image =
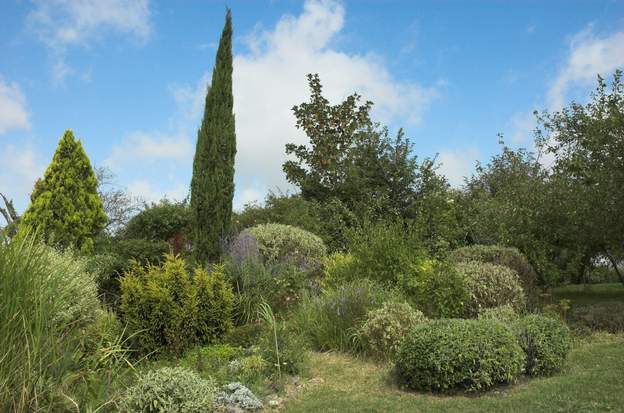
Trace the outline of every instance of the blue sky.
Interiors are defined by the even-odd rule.
[[[624,1],[423,1],[243,0],[226,2],[232,8],[234,28],[234,87],[238,145],[235,206],[263,197],[268,189],[289,189],[281,170],[285,143],[307,141],[295,127],[291,107],[307,98],[306,72],[319,72],[329,99],[336,102],[355,91],[375,102],[374,117],[395,130],[402,126],[415,145],[415,152],[420,158],[438,155],[442,171],[455,186],[474,169],[475,160],[485,161],[498,150],[497,133],[504,133],[508,144],[531,147],[532,110],[548,108],[555,111],[571,99],[585,100],[599,72],[606,76],[624,65]],[[13,198],[19,210],[25,209],[34,180],[42,175],[64,130],[70,127],[81,140],[94,165],[108,167],[116,174],[116,184],[147,200],[184,197],[188,193],[196,134],[225,12],[224,1],[88,0],[3,0],[0,9],[0,191]]]

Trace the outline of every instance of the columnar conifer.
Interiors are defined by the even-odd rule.
[[[232,51],[231,47],[232,31],[231,13],[228,9],[218,49],[210,87],[205,100],[205,109],[197,140],[191,185],[191,208],[193,215],[193,242],[194,256],[202,264],[219,257],[223,238],[228,235],[231,218],[234,189],[234,160],[236,151],[235,122],[233,111],[232,76]]]

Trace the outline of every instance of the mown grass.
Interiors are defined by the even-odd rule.
[[[501,412],[613,412],[624,410],[624,336],[597,334],[578,342],[573,350],[563,371],[552,377],[521,380],[518,384],[501,388],[479,395],[460,395],[448,396],[402,391],[394,381],[390,368],[336,353],[313,353],[312,358],[312,375],[323,380],[322,384],[304,390],[286,403],[284,411],[289,413],[300,412]]]
[[[556,288],[552,291],[553,300],[570,299],[572,306],[579,305],[585,305],[609,302],[624,302],[624,286],[620,283],[606,283],[602,284],[569,285]]]

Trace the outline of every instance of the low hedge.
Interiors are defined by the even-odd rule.
[[[525,356],[512,331],[500,322],[493,320],[477,320],[448,319],[433,321],[416,326],[405,338],[398,350],[396,362],[397,374],[408,388],[420,390],[447,391],[453,389],[464,389],[468,391],[476,391],[485,390],[498,384],[513,382],[521,372],[525,360]]]

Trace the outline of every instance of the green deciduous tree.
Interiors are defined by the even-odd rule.
[[[233,111],[232,76],[232,52],[231,48],[232,34],[231,12],[228,8],[225,23],[218,48],[211,86],[207,93],[203,119],[198,134],[191,185],[191,199],[190,203],[193,216],[193,243],[194,255],[198,262],[204,263],[219,258],[223,238],[228,235],[231,222],[232,202],[234,191],[234,160],[236,151],[235,132],[235,121]]]
[[[603,256],[609,260],[624,284],[624,275],[617,265],[624,257],[624,153],[624,86],[622,82],[622,71],[618,70],[614,73],[610,92],[603,78],[598,75],[598,85],[589,102],[584,105],[573,102],[567,107],[558,112],[552,113],[546,112],[538,116],[541,127],[537,132],[538,143],[555,157],[553,176],[561,182],[566,195],[563,199],[562,205],[568,212],[571,223],[566,239],[570,243],[584,250],[586,257]]]
[[[31,203],[20,222],[20,230],[27,231],[35,231],[48,243],[62,247],[76,247],[89,252],[93,247],[93,239],[105,226],[107,220],[103,205],[97,191],[97,181],[89,160],[79,140],[75,139],[71,130],[67,130],[61,138],[51,163],[48,167],[43,178],[37,181],[31,197]]]

